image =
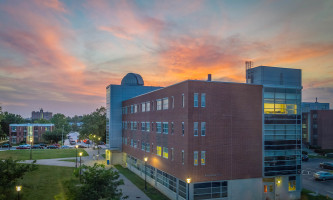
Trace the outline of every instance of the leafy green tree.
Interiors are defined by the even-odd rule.
[[[106,169],[104,165],[95,163],[93,167],[83,165],[81,168],[82,172],[81,179],[81,184],[79,184],[74,180],[69,181],[65,184],[67,189],[66,194],[67,198],[71,200],[100,200],[98,199],[113,200],[125,199],[128,197],[123,197],[122,190],[117,187],[124,184],[123,180],[119,179],[119,173],[112,168]],[[77,169],[75,172],[75,176],[80,177]]]
[[[57,143],[62,140],[62,130],[58,129],[54,129],[56,130],[51,131],[53,132],[49,131],[45,132],[43,135],[44,140],[48,141],[50,143]],[[66,135],[64,132],[64,140],[66,136]]]
[[[36,164],[35,166],[35,161],[31,164],[22,164],[18,163],[18,160],[14,160],[10,158],[11,159],[0,160],[0,200],[10,199],[14,199],[14,196],[15,186],[18,180],[18,179],[22,179],[25,173],[28,172],[36,170],[38,168]]]
[[[7,136],[9,136],[9,125],[15,123],[20,124],[18,123],[23,123],[26,121],[19,115],[14,114],[6,112],[5,112],[2,114],[2,118],[3,118],[0,122],[2,130],[2,132]]]
[[[96,135],[97,139],[100,136],[102,141],[105,141],[106,127],[106,111],[105,107],[101,107],[97,109],[93,113],[86,115],[83,116],[82,122],[83,122],[80,133],[80,137],[81,139],[86,138],[88,138],[90,134],[92,135]]]
[[[58,113],[54,115],[53,116],[51,120],[51,122],[55,125],[55,129],[61,129],[61,131],[64,127],[64,132],[68,133],[69,132],[71,128],[70,129],[69,123],[65,115]]]
[[[47,124],[52,123],[48,120],[46,119],[37,119],[39,120],[35,120],[34,123],[43,124]]]

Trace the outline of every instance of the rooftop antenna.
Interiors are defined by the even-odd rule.
[[[316,103],[318,103],[317,98],[316,96]]]

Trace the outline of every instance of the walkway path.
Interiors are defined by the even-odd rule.
[[[127,200],[150,200],[150,198],[144,194],[144,192],[139,189],[130,181],[124,176],[121,173],[119,178],[124,180],[124,185],[123,185],[118,188],[122,189],[123,193],[124,196],[128,196]],[[106,165],[106,160],[102,157],[100,157],[97,161],[97,158],[98,150],[88,149],[88,148],[84,150],[90,155],[88,156],[82,157],[82,164],[89,166],[93,166],[95,162],[96,163],[103,164],[108,168],[112,167],[110,165]],[[61,160],[71,159],[75,159],[75,157],[70,157],[72,158],[64,158],[48,159],[44,159],[38,160],[37,159],[36,164],[41,165],[64,166],[62,167],[75,167],[75,162],[63,161]],[[23,161],[20,162],[24,163],[30,163],[33,161],[31,160],[27,160]],[[100,153],[105,151],[104,150],[100,150]],[[78,157],[78,161],[79,163],[79,159]]]

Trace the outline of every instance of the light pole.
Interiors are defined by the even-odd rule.
[[[77,168],[77,153],[78,145],[74,146],[76,147],[76,163],[75,167]]]
[[[16,186],[16,190],[18,194],[18,200],[20,199],[19,194],[20,190],[21,192],[22,186]]]
[[[79,174],[80,172],[79,176],[80,181],[81,183],[81,162],[82,152],[79,153],[80,159],[80,167]]]
[[[146,167],[148,159],[148,157],[144,157],[145,165],[145,192],[147,190],[147,186],[146,175],[147,174],[146,171]]]
[[[191,199],[190,198],[190,191],[189,193],[191,179],[189,176],[186,180],[188,184],[188,191],[187,200]]]
[[[99,156],[100,152],[99,147],[97,143],[98,153]],[[98,143],[99,143],[99,142],[101,138],[100,136],[98,139]]]
[[[32,160],[32,141],[33,141],[31,137],[30,140],[30,146],[31,144],[30,149],[30,160]]]

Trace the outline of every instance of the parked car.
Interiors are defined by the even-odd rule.
[[[78,145],[78,148],[88,148],[86,146],[82,145]]]
[[[74,147],[66,145],[65,145],[60,148],[62,149],[69,149],[74,148]]]
[[[321,171],[314,173],[314,175],[313,175],[316,180],[321,180],[325,181],[326,180],[333,179],[333,174],[329,172]]]
[[[332,169],[333,171],[333,163],[331,162],[322,162],[324,163],[320,163],[319,166],[320,168],[325,169]]]
[[[58,146],[56,147],[60,148],[60,144],[56,143],[57,144],[53,144],[53,146]]]
[[[308,161],[309,159],[308,155],[302,154],[302,161]]]
[[[47,146],[47,149],[59,149],[59,147],[54,145],[51,145]]]
[[[17,149],[30,149],[30,146],[32,145],[19,145],[19,146],[15,148]]]
[[[70,141],[70,145],[75,145],[77,143],[74,141]]]
[[[7,143],[8,144],[1,144],[3,145],[0,147],[4,148],[8,148],[13,146],[11,145]]]
[[[44,149],[44,147],[38,144],[37,145],[33,145],[32,148],[35,149]]]
[[[47,147],[47,145],[43,143],[38,144],[43,147]]]

